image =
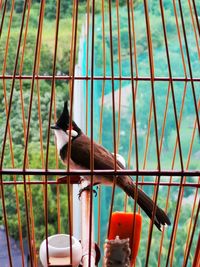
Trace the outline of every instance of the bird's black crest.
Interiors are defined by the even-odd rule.
[[[56,125],[62,129],[64,131],[66,131],[68,127],[69,123],[69,116],[68,105],[68,101],[65,101],[63,110],[58,120],[57,119]]]
[[[63,110],[61,114],[56,123],[56,126],[66,132],[70,127],[70,119],[68,107],[68,101],[65,101]],[[79,134],[81,134],[82,131],[81,130],[73,120],[72,121],[72,129],[76,131]]]

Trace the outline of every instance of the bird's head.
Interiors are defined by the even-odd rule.
[[[81,130],[72,119],[72,124],[70,128],[70,119],[68,107],[68,103],[67,100],[64,104],[64,107],[62,112],[55,125],[52,125],[51,128],[52,129],[54,130],[56,141],[57,146],[59,150],[62,149],[63,146],[69,142],[69,135],[71,135],[71,140],[72,139],[75,138],[79,135],[81,134]],[[71,132],[71,134],[69,133]],[[71,130],[70,129],[71,127]]]

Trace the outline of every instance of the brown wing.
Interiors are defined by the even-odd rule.
[[[71,157],[74,162],[79,165],[85,168],[90,169],[90,155],[91,143],[89,138],[85,135],[81,135],[81,136],[77,138],[72,142],[71,151]],[[114,156],[107,150],[103,147],[96,143],[94,143],[94,169],[103,170],[103,169],[107,170],[114,169]],[[137,188],[137,202],[139,205],[146,213],[151,220],[154,207],[154,203],[151,198],[148,197],[141,189]],[[117,185],[122,189],[130,196],[135,200],[136,187],[132,180],[130,176],[123,176],[117,176]],[[170,225],[170,221],[168,217],[162,209],[161,210],[157,205],[155,214],[154,223],[160,231],[164,224]],[[117,169],[123,168],[122,164],[119,162],[117,162]]]
[[[85,168],[90,169],[90,162],[91,146],[91,142],[89,138],[85,135],[83,134],[77,138],[72,142],[71,149],[71,157],[74,162]],[[106,149],[102,146],[94,142],[94,169],[99,170],[105,170],[114,169],[114,156]],[[117,162],[117,169],[122,169],[124,168],[122,164],[118,161]]]

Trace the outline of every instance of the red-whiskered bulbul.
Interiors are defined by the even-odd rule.
[[[70,168],[76,170],[90,169],[90,161],[91,141],[88,136],[87,137],[72,119],[71,139]],[[63,111],[61,115],[54,126],[50,126],[54,130],[56,143],[59,155],[64,164],[67,165],[67,160],[68,150],[70,119],[68,108],[68,104],[66,100]],[[114,170],[114,155],[102,146],[94,142],[94,170]],[[129,196],[135,199],[136,187],[130,176],[126,175],[117,175],[116,178],[116,184]],[[154,206],[154,202],[139,188],[137,188],[137,202],[139,206],[143,209],[151,220]],[[155,214],[154,223],[160,231],[162,227],[171,224],[169,219],[163,210],[156,206],[156,210]],[[97,185],[97,184],[112,185],[114,177],[110,175],[106,176],[99,175],[94,177],[94,184]],[[117,159],[117,170],[124,169],[124,167]]]

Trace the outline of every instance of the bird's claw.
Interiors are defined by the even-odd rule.
[[[85,178],[81,176],[78,182],[78,184],[79,186],[82,182],[83,180],[84,182]]]
[[[78,195],[79,201],[81,197],[81,195],[83,192],[84,191],[90,191],[91,190],[91,186],[89,186],[91,185],[87,186],[79,190],[79,194]],[[97,195],[97,191],[94,189],[92,189],[93,192],[96,198]]]

